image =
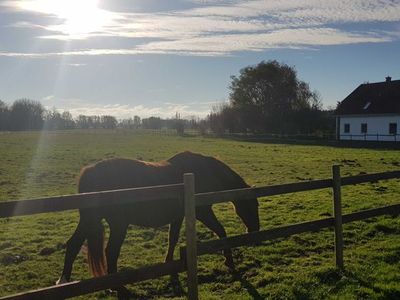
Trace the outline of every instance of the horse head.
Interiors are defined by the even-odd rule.
[[[260,227],[258,208],[258,202],[257,198],[254,198],[250,199],[243,199],[232,201],[233,204],[235,208],[235,210],[237,214],[241,219],[247,228],[247,232],[250,232],[259,231]]]

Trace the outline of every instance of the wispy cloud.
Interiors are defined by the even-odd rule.
[[[0,52],[0,56],[17,57],[38,57],[36,58],[55,56],[86,56],[109,55],[161,54],[193,55],[200,56],[224,56],[241,51],[261,51],[267,49],[285,48],[298,49],[312,48],[317,46],[338,45],[360,43],[376,43],[392,41],[396,36],[389,32],[384,32],[352,33],[330,28],[305,28],[303,29],[286,29],[278,30],[268,33],[250,34],[234,34],[214,35],[176,40],[166,40],[155,42],[151,42],[138,46],[133,49],[86,49],[71,51],[44,53],[26,53]]]
[[[82,67],[86,66],[86,64],[78,63],[71,63],[66,66],[75,67]]]
[[[85,39],[96,37],[109,37],[135,40],[137,45],[131,48],[113,49],[77,49],[73,51],[45,53],[28,53],[14,52],[0,53],[1,56],[16,56],[37,57],[63,55],[131,55],[144,53],[217,56],[228,55],[241,51],[258,51],[274,48],[312,48],[324,45],[333,45],[388,42],[399,39],[397,32],[383,31],[375,24],[400,21],[400,2],[388,0],[339,0],[325,1],[315,0],[223,1],[191,1],[198,6],[194,8],[154,13],[139,13],[113,12],[100,9],[94,10],[98,16],[96,26],[73,32],[68,21],[69,15],[45,5],[33,7],[31,1],[23,1],[7,1],[3,4],[14,9],[52,15],[60,21],[56,24],[34,24],[21,20],[14,25],[20,27],[35,27],[43,31],[39,38],[64,40]],[[354,24],[362,24],[363,30],[354,30]],[[51,0],[39,0],[43,4]]]
[[[260,51],[265,49],[278,48],[306,48],[323,45],[331,45],[361,43],[367,43],[386,42],[391,40],[392,36],[374,33],[351,33],[329,28],[306,28],[302,29],[286,29],[278,30],[268,33],[250,34],[227,34],[223,35],[202,37],[180,40],[154,42],[138,47],[145,52],[157,51],[166,53],[181,52],[189,50],[194,53],[201,53],[202,51],[215,54],[219,53],[223,54],[241,51]]]

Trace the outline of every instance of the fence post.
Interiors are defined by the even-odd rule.
[[[186,256],[187,270],[188,300],[198,300],[198,289],[197,266],[197,251],[196,230],[195,197],[195,189],[194,176],[194,173],[184,174],[184,197],[186,236]]]
[[[341,183],[340,166],[335,164],[332,168],[333,178],[333,196],[334,222],[335,242],[335,246],[336,266],[340,269],[344,269],[343,256],[343,238],[342,217],[341,194]]]

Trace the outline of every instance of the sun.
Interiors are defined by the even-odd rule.
[[[84,37],[88,34],[101,31],[105,27],[110,24],[113,18],[113,14],[110,12],[99,8],[99,0],[37,0],[33,1],[19,1],[17,5],[24,9],[38,12],[55,16],[58,20],[56,24],[47,27],[49,30],[59,32],[72,38]]]
[[[57,26],[60,31],[67,35],[79,35],[92,33],[100,30],[109,23],[110,19],[109,13],[107,11],[99,9],[97,0],[65,0],[61,1],[54,1],[56,2],[60,2],[60,6],[62,6],[57,15],[61,18],[65,20],[64,23]]]

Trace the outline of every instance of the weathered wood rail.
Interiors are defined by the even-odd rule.
[[[333,227],[335,231],[335,250],[336,264],[338,268],[343,268],[343,251],[342,224],[387,214],[392,215],[400,215],[400,204],[393,205],[342,215],[341,210],[341,186],[372,182],[383,180],[400,178],[400,171],[394,171],[345,177],[341,178],[339,167],[333,166],[333,179],[327,179],[252,188],[194,194],[194,174],[184,174],[184,184],[180,184],[79,194],[28,200],[8,201],[0,203],[0,218],[37,214],[109,205],[120,205],[137,202],[176,198],[183,199],[185,206],[186,228],[186,236],[187,246],[180,249],[181,259],[166,263],[158,264],[130,271],[121,272],[101,277],[82,280],[13,295],[0,298],[4,300],[39,299],[64,299],[120,286],[125,284],[138,282],[186,271],[188,272],[188,299],[198,299],[197,278],[197,256],[229,248],[256,244],[262,241],[286,237],[300,233],[317,231],[324,228]],[[196,242],[195,206],[208,205],[229,201],[233,199],[247,199],[320,189],[333,188],[333,197],[334,217],[294,224],[247,234],[228,237],[224,239],[202,242]]]
[[[160,200],[174,198],[178,198],[183,199],[183,184],[174,184],[172,185],[166,185],[150,187],[125,189],[86,193],[51,197],[37,199],[33,199],[13,201],[8,201],[0,203],[0,218],[20,216],[43,213],[56,212],[74,209],[78,209],[103,206],[108,206],[155,200]]]
[[[176,260],[166,263],[162,263],[134,270],[120,272],[100,277],[66,283],[31,291],[4,297],[0,299],[15,300],[19,300],[23,299],[30,300],[44,300],[65,299],[83,295],[95,292],[119,287],[122,285],[152,279],[171,274],[174,274],[185,271],[185,262],[181,260]]]

